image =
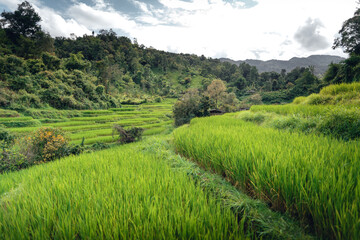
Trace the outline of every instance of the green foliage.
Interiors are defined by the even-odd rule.
[[[43,127],[29,135],[23,139],[23,145],[21,151],[30,161],[34,163],[51,161],[57,158],[61,157],[66,156],[67,152],[66,153],[68,143],[68,139],[66,138],[65,134],[61,129],[45,127]]]
[[[175,122],[175,126],[179,126],[190,122],[191,119],[195,117],[209,116],[209,112],[210,102],[208,97],[204,97],[200,95],[199,91],[196,89],[190,89],[173,105],[173,115]]]
[[[44,65],[45,65],[47,70],[57,71],[60,67],[61,60],[58,57],[47,52],[43,52],[41,56],[42,61]]]
[[[3,145],[2,146],[9,144],[10,144],[15,140],[15,136],[0,125],[0,141],[4,141],[2,143]]]
[[[317,131],[324,134],[334,136],[346,140],[359,139],[360,135],[360,111],[356,109],[348,109],[338,108],[326,114],[320,123],[317,127]]]
[[[21,35],[28,37],[33,37],[41,30],[41,26],[38,24],[41,20],[40,16],[36,13],[34,9],[29,2],[25,1],[18,5],[18,9],[13,12],[15,13],[9,12],[2,12],[1,16],[2,18],[1,23],[9,32],[17,37]]]
[[[334,49],[339,47],[343,48],[345,52],[349,53],[353,53],[360,54],[360,30],[359,32],[360,24],[360,11],[358,8],[355,12],[353,17],[345,21],[339,33],[340,36],[335,39],[333,47]]]
[[[0,148],[1,146],[0,153],[0,174],[7,172],[19,170],[27,167],[30,165],[27,161],[24,155],[20,153],[19,152],[17,148],[12,147],[12,145],[7,144],[2,140],[0,140]]]
[[[91,65],[89,64],[91,63],[86,62],[82,53],[80,52],[79,52],[76,54],[71,53],[69,58],[65,61],[65,67],[69,70],[75,70],[75,69],[79,70],[83,70]]]

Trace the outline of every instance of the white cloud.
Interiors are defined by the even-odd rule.
[[[329,43],[325,37],[321,35],[319,29],[320,29],[324,26],[322,22],[318,19],[313,19],[309,18],[304,26],[301,26],[297,31],[294,36],[295,40],[299,43],[300,43],[303,48],[310,51],[322,50],[328,48],[330,44]]]
[[[322,20],[323,28],[316,31],[322,38],[317,38],[332,43],[335,35],[345,20],[352,16],[357,4],[352,0],[305,0],[301,1],[293,0],[259,0],[255,7],[247,9],[225,2],[221,0],[184,2],[179,0],[159,0],[166,8],[166,16],[158,16],[159,22],[163,22],[166,17],[173,19],[171,23],[180,25],[172,27],[156,25],[152,26],[140,26],[132,31],[140,43],[164,50],[174,49],[178,52],[186,52],[206,55],[212,57],[223,54],[234,59],[259,58],[266,60],[271,58],[286,59],[296,56],[307,56],[311,54],[344,54],[339,50],[333,51],[330,46],[326,48],[310,48],[306,50],[294,40],[295,33],[309,18]]]
[[[111,10],[107,9],[105,10],[93,8],[83,3],[78,4],[74,5],[68,10],[68,14],[73,17],[76,22],[85,26],[90,29],[110,29],[108,28],[120,29],[124,31],[129,33],[135,26],[136,28],[136,23],[132,20],[130,20],[125,16],[118,12]]]
[[[53,36],[64,36],[69,37],[72,33],[76,35],[77,36],[81,36],[85,34],[90,34],[91,32],[87,27],[81,24],[80,24],[75,20],[71,18],[72,19],[65,19],[53,10],[48,8],[38,8],[37,10],[40,15],[42,19],[42,20],[41,24],[43,29],[48,32]]]
[[[112,28],[126,33],[131,38],[136,37],[139,43],[159,49],[176,52],[203,54],[208,57],[229,57],[234,59],[259,58],[265,60],[274,58],[281,59],[288,59],[295,56],[300,57],[312,54],[331,54],[344,55],[340,49],[332,50],[330,45],[345,20],[352,17],[357,5],[355,0],[257,0],[258,4],[251,8],[244,8],[244,3],[240,1],[210,0],[194,0],[190,1],[172,0],[159,0],[163,7],[157,8],[141,0],[130,0],[142,13],[135,17],[128,16],[117,10],[113,9],[108,0],[93,0],[93,6],[73,0],[66,16],[51,9],[42,7],[40,0],[32,0],[43,20],[42,27],[55,36],[63,35],[68,37],[71,32],[79,36],[85,33],[89,34],[91,30],[106,29]],[[309,40],[325,40],[330,43],[328,47],[305,48],[294,37],[308,19],[318,19],[322,22],[323,28],[315,27],[315,36],[322,37]],[[16,8],[20,0],[0,0],[0,2],[12,9]]]

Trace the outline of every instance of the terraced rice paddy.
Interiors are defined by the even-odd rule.
[[[67,132],[72,144],[77,144],[81,143],[83,138],[85,139],[84,144],[92,144],[97,142],[102,143],[109,143],[117,141],[112,135],[112,127],[115,123],[125,127],[141,127],[145,129],[144,136],[148,136],[161,133],[170,128],[172,124],[171,115],[173,100],[168,100],[164,103],[152,104],[145,104],[137,106],[130,105],[119,108],[114,108],[106,110],[89,110],[77,111],[77,114],[82,116],[59,119],[40,119],[38,120],[28,116],[18,117],[4,117],[0,118],[0,123],[6,126],[10,131],[18,134],[19,135],[25,135],[37,129],[42,126],[61,128]],[[29,124],[35,121],[38,124]]]
[[[298,217],[306,224],[320,237],[327,239],[360,239],[360,181],[359,177],[360,167],[360,146],[359,141],[344,142],[333,138],[313,135],[308,135],[298,132],[279,131],[271,128],[266,128],[225,115],[225,116],[214,117],[192,120],[190,126],[186,126],[176,129],[174,133],[174,143],[178,152],[192,159],[206,168],[226,177],[235,184],[255,197],[262,199],[276,210],[290,213]]]
[[[1,239],[154,239],[245,239],[243,221],[239,221],[238,216],[206,193],[183,171],[174,171],[165,161],[153,155],[142,153],[137,144],[130,144],[99,152],[66,158],[19,172],[0,175],[0,233]]]

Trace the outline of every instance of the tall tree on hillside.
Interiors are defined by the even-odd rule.
[[[5,12],[1,13],[1,17],[4,17],[1,20],[1,24],[3,28],[7,29],[8,32],[16,36],[22,35],[26,37],[34,37],[37,33],[41,31],[41,26],[38,24],[41,20],[40,16],[36,13],[34,9],[29,2],[26,1],[18,5],[18,9],[13,12]]]
[[[353,17],[345,21],[340,31],[339,32],[340,36],[339,37],[335,39],[333,46],[334,49],[339,47],[343,48],[345,52],[350,53],[360,54],[360,9],[357,9],[355,12]]]
[[[209,97],[210,99],[215,101],[215,107],[218,108],[219,104],[219,103],[226,92],[226,87],[225,82],[219,79],[216,79],[212,81],[212,82],[207,88],[205,95]]]

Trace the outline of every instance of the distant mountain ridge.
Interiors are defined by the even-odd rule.
[[[254,66],[258,69],[259,73],[265,72],[269,72],[274,71],[280,73],[282,69],[285,69],[287,73],[297,67],[305,67],[314,66],[314,71],[315,75],[324,74],[328,68],[329,63],[338,63],[346,59],[338,56],[328,55],[312,55],[306,58],[302,58],[294,57],[289,60],[271,60],[265,61],[248,59],[243,61],[242,60],[236,61],[226,58],[220,58],[220,62],[227,62],[239,65],[244,62],[252,66]]]

